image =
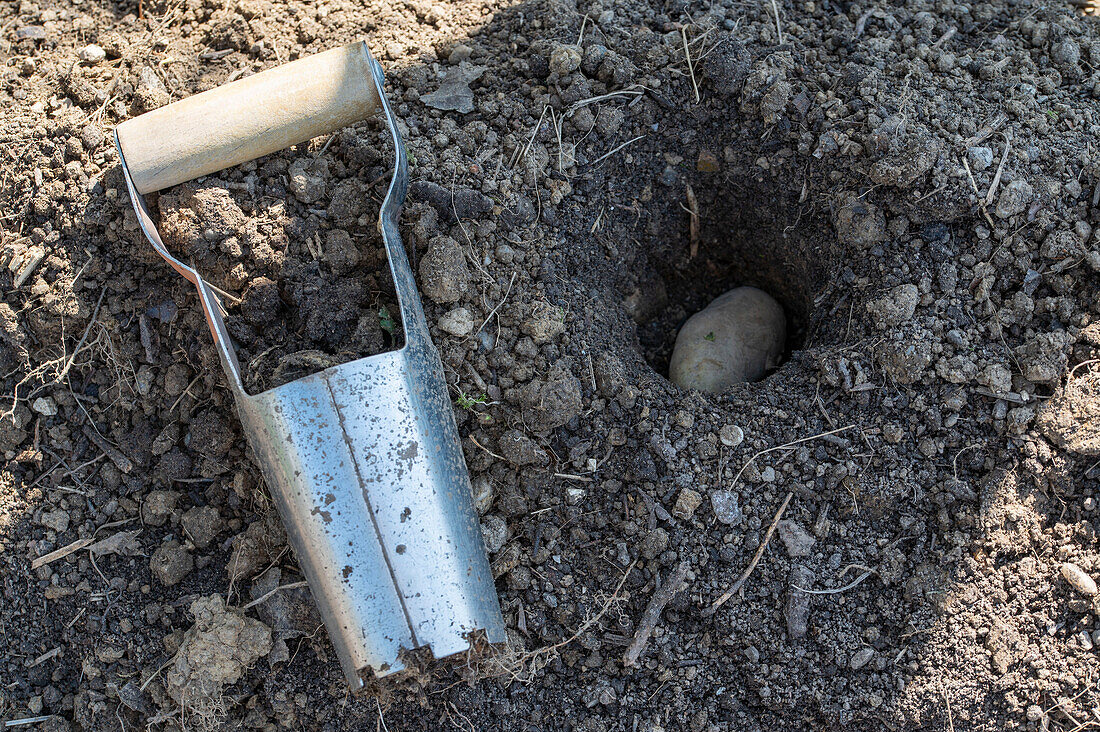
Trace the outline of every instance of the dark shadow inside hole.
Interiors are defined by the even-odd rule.
[[[766,291],[783,306],[787,320],[787,338],[783,361],[810,341],[819,317],[813,302],[827,282],[835,261],[830,225],[824,216],[810,211],[795,198],[757,187],[728,186],[724,188],[711,185],[714,190],[699,196],[701,226],[694,257],[690,237],[682,235],[666,245],[659,242],[648,258],[653,271],[639,286],[664,290],[664,306],[655,308],[653,316],[638,325],[638,339],[646,359],[657,372],[667,376],[670,358],[677,334],[685,321],[719,296],[736,287],[750,285]]]

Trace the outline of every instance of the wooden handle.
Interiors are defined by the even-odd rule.
[[[139,194],[149,193],[239,164],[344,127],[365,118],[381,106],[371,68],[371,58],[364,42],[360,41],[280,66],[162,107],[120,124],[116,130],[121,152]]]

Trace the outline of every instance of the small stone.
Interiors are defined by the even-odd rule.
[[[352,271],[358,264],[360,260],[359,250],[348,232],[342,229],[334,229],[326,232],[323,250],[324,261],[330,265],[335,274],[346,274]]]
[[[495,554],[503,547],[507,538],[507,526],[504,520],[499,516],[494,514],[484,517],[481,522],[481,526],[485,547],[489,554]]]
[[[31,406],[34,411],[46,417],[52,417],[58,415],[58,408],[52,397],[40,397],[35,399]]]
[[[544,465],[549,461],[549,457],[543,449],[536,443],[521,432],[513,429],[505,432],[498,441],[498,448],[502,457],[514,466],[519,467],[530,465]]]
[[[868,664],[874,656],[874,649],[869,647],[864,647],[857,651],[850,660],[850,666],[853,670],[857,670]]]
[[[473,66],[467,62],[461,62],[457,65],[451,66],[446,71],[445,76],[437,90],[421,96],[421,102],[433,108],[446,111],[457,111],[464,114],[474,110],[474,93],[470,87],[471,83],[479,78],[486,71],[485,67]]]
[[[79,51],[79,57],[82,62],[89,64],[96,64],[102,61],[106,58],[106,51],[98,45],[92,44],[86,46]]]
[[[1053,45],[1051,52],[1051,59],[1057,64],[1064,67],[1075,67],[1081,59],[1081,50],[1078,44],[1070,38],[1066,38]]]
[[[579,487],[567,487],[565,493],[566,501],[567,505],[576,505],[583,501],[587,494],[587,490]]]
[[[887,239],[886,221],[885,216],[878,207],[852,195],[836,212],[834,224],[840,242],[859,250],[866,249]]]
[[[785,545],[788,555],[793,558],[809,556],[813,545],[815,541],[814,537],[795,521],[791,520],[784,520],[779,522],[777,529],[780,537]]]
[[[29,25],[16,28],[16,38],[19,40],[43,40],[47,38],[47,34],[44,27],[36,25]]]
[[[1029,722],[1039,722],[1044,718],[1045,714],[1041,706],[1034,704],[1027,707],[1026,713],[1026,717]]]
[[[737,425],[724,425],[719,432],[719,438],[722,444],[728,447],[735,447],[742,443],[744,439],[744,431]]]
[[[105,136],[100,127],[94,124],[89,124],[82,129],[81,138],[84,146],[89,150],[94,150],[101,144]]]
[[[669,544],[669,537],[665,529],[658,527],[646,535],[641,542],[639,549],[643,557],[647,559],[654,559],[667,549]]]
[[[680,493],[674,506],[672,513],[679,518],[688,519],[692,517],[702,501],[702,496],[695,490],[688,488],[684,488]]]
[[[1006,185],[998,197],[995,213],[1000,219],[1007,219],[1025,210],[1030,203],[1034,195],[1033,188],[1024,180],[1014,180]]]
[[[465,44],[460,43],[455,45],[448,57],[448,64],[455,65],[468,60],[472,54],[472,48]]]
[[[210,506],[194,507],[185,512],[181,518],[181,522],[185,533],[198,549],[204,549],[210,546],[225,527],[224,523],[217,508]]]
[[[536,344],[543,344],[549,342],[565,331],[564,318],[564,309],[541,302],[532,307],[530,316],[520,325],[520,329],[524,334],[529,335]]]
[[[62,509],[51,510],[44,512],[40,518],[40,523],[44,526],[54,531],[59,534],[65,532],[69,526],[70,522],[70,518],[68,512]]]
[[[914,317],[915,311],[920,299],[919,289],[914,284],[903,284],[892,289],[886,295],[867,304],[867,310],[877,328],[885,330],[906,323]]]
[[[141,503],[141,511],[142,521],[147,525],[156,527],[163,526],[171,515],[180,494],[170,491],[156,490],[149,493]]]
[[[580,67],[583,57],[582,51],[579,46],[573,45],[559,44],[552,49],[549,59],[549,67],[551,72],[560,76],[574,72]]]
[[[1098,592],[1098,587],[1096,581],[1077,565],[1072,563],[1064,563],[1061,568],[1061,572],[1063,577],[1066,581],[1075,591],[1084,596],[1089,597],[1095,596]]]
[[[737,494],[726,490],[713,490],[710,494],[711,505],[717,519],[721,523],[727,525],[737,525],[743,520],[743,514],[739,505],[739,499]]]
[[[466,307],[458,307],[441,316],[438,321],[438,327],[448,333],[456,337],[464,337],[470,334],[477,324],[473,314]]]
[[[707,173],[717,173],[720,169],[720,165],[715,154],[708,150],[701,150],[698,157],[696,167],[698,172]]]
[[[445,236],[436,236],[429,244],[428,251],[422,259],[419,267],[420,285],[425,294],[436,303],[445,304],[454,302],[460,299],[467,288],[470,276],[461,245],[452,238]]]
[[[290,191],[300,202],[309,204],[317,201],[324,195],[326,187],[326,178],[328,174],[328,164],[326,158],[319,158],[312,160],[305,158],[297,158],[290,164],[288,172],[288,187]]]
[[[990,148],[981,146],[967,148],[967,159],[971,167],[972,171],[984,171],[992,165],[994,157],[993,152]]]
[[[176,541],[171,540],[161,545],[153,554],[150,560],[150,569],[154,577],[165,586],[171,586],[177,584],[194,569],[194,561],[192,555]]]
[[[486,476],[476,476],[471,482],[471,486],[472,496],[476,510],[479,516],[485,515],[491,506],[495,498],[495,492],[492,482]]]

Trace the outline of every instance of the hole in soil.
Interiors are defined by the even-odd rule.
[[[654,271],[651,279],[638,282],[639,292],[650,291],[650,316],[638,325],[638,338],[647,362],[660,374],[667,377],[670,358],[678,332],[687,319],[722,294],[738,286],[749,285],[765,291],[781,303],[787,317],[787,339],[783,362],[810,340],[818,321],[814,300],[828,281],[833,262],[833,244],[825,217],[800,210],[797,195],[734,184],[722,189],[704,181],[694,184],[696,192],[708,185],[713,190],[698,196],[701,218],[701,228],[696,255],[691,256],[691,242],[685,234],[665,248],[658,244],[648,258]],[[682,211],[679,221],[670,217],[672,231],[685,229]]]

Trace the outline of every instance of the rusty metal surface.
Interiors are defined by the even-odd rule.
[[[491,643],[505,642],[504,625],[471,497],[470,484],[439,357],[431,341],[411,269],[396,225],[408,185],[406,151],[385,94],[381,65],[369,60],[395,150],[394,174],[380,212],[379,223],[400,305],[406,345],[401,349],[342,364],[253,396],[246,393],[216,292],[194,270],[173,257],[164,246],[142,197],[135,191],[123,158],[123,171],[141,227],[157,251],[182,275],[195,284],[244,428],[341,661],[351,687],[361,688],[365,674],[386,675],[402,669],[399,650],[428,646],[438,659],[470,648],[469,634],[480,629]]]

